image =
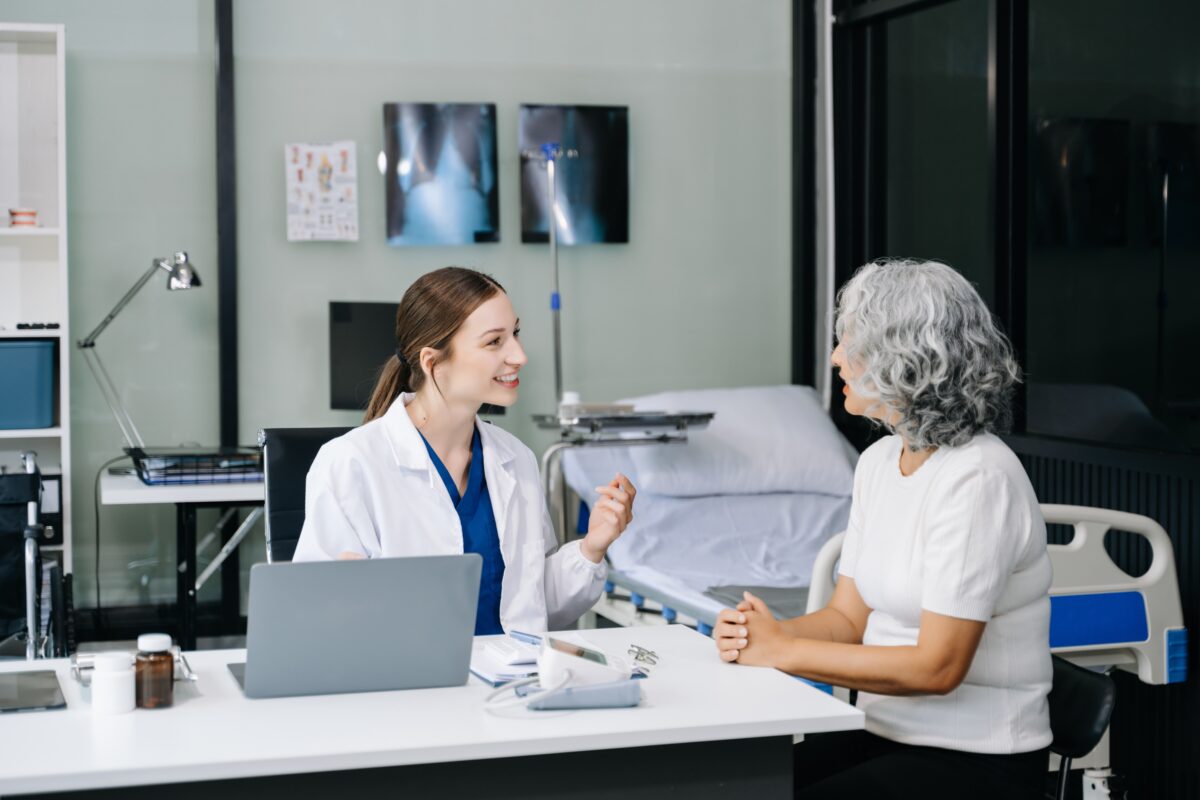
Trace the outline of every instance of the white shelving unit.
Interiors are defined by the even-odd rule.
[[[64,26],[0,23],[0,339],[43,339],[57,342],[55,411],[53,427],[21,430],[0,429],[0,465],[11,471],[20,470],[19,452],[35,450],[44,476],[60,475],[62,545],[43,545],[43,551],[60,552],[65,572],[72,572],[70,481],[70,351],[68,291]],[[9,228],[8,208],[36,208],[39,228]],[[58,323],[58,329],[17,330],[16,325],[22,322]],[[0,374],[0,391],[20,391]]]

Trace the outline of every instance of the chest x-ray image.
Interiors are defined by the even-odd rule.
[[[444,245],[499,241],[499,202],[496,151],[495,104],[411,103],[389,103],[384,105],[384,168],[388,242],[392,245]]]
[[[556,190],[559,213],[558,244],[565,245],[596,243],[627,243],[629,239],[629,155],[628,108],[620,106],[521,105],[519,117],[519,146],[521,154],[521,199],[522,243],[548,242],[549,235],[547,224],[548,190],[544,161],[536,157],[545,143],[556,143],[562,147],[562,155],[556,162]]]

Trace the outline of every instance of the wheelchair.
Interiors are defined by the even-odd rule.
[[[21,452],[22,472],[0,474],[0,657],[34,659],[66,656],[73,649],[70,644],[70,576],[64,576],[59,562],[41,557],[40,543],[48,530],[41,522],[42,480],[34,451]]]

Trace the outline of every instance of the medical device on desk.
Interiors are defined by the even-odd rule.
[[[633,669],[622,659],[572,643],[545,636],[538,660],[538,669],[541,680],[551,685],[566,684],[586,685],[610,682],[629,678]]]
[[[629,707],[638,705],[642,697],[639,682],[633,678],[633,666],[622,658],[546,635],[542,640],[537,662],[538,677],[512,683],[494,691],[487,698],[486,705],[489,710],[521,706],[534,710]],[[507,699],[500,698],[511,690],[515,696]]]

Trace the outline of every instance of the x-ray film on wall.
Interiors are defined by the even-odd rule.
[[[384,105],[384,157],[381,164],[386,186],[387,237],[390,245],[444,245],[499,241],[499,201],[496,150],[495,105],[487,104],[388,103]]]
[[[558,243],[564,245],[595,243],[625,243],[629,241],[629,155],[628,108],[620,106],[521,105],[519,117],[519,146],[521,154],[521,204],[522,242],[548,242],[547,211],[549,193],[544,161],[536,156],[545,144],[559,144],[562,151],[556,163],[556,189],[559,212]]]

